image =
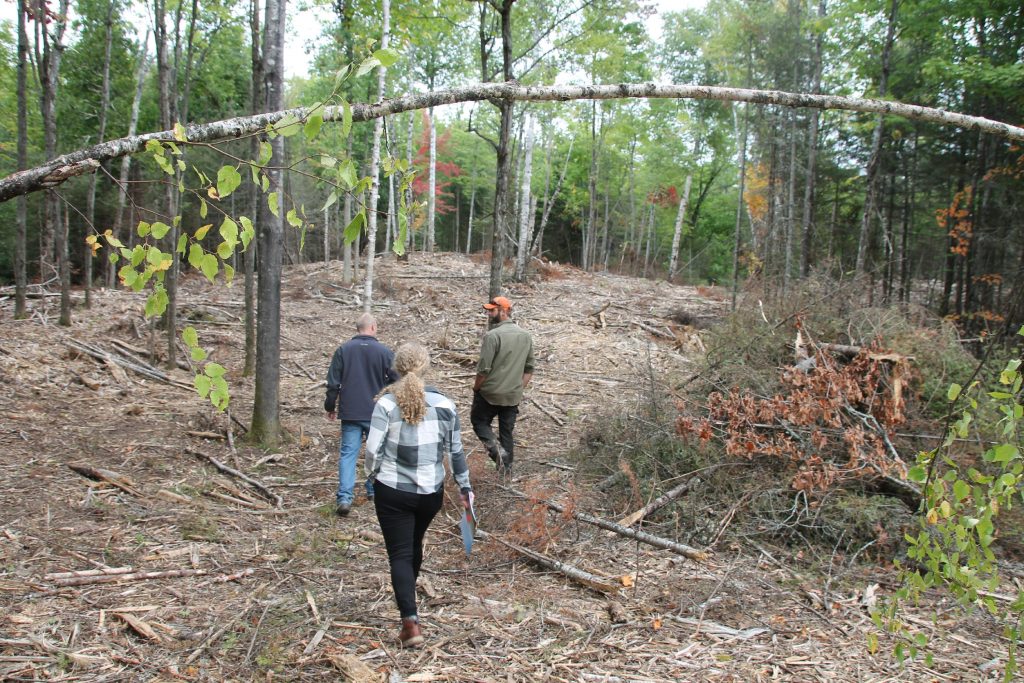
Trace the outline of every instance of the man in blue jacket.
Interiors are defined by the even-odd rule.
[[[327,378],[327,391],[324,408],[331,420],[337,416],[341,421],[339,469],[339,482],[336,498],[336,514],[343,516],[348,515],[353,501],[357,458],[363,441],[369,431],[375,396],[385,387],[399,378],[393,367],[394,353],[376,339],[377,325],[375,318],[370,313],[364,313],[357,319],[355,336],[337,348],[333,356]],[[367,496],[372,497],[372,488],[367,483]]]

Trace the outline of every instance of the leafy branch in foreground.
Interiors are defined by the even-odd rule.
[[[908,563],[901,567],[901,588],[871,616],[878,628],[895,636],[894,655],[900,663],[923,652],[927,664],[931,662],[927,634],[913,629],[899,614],[903,603],[917,603],[927,590],[944,588],[962,607],[983,609],[1001,627],[1007,646],[1004,680],[1009,682],[1017,672],[1017,643],[1023,635],[1024,589],[1017,587],[1015,596],[1000,593],[999,562],[992,548],[998,536],[997,517],[1011,510],[1016,498],[1024,498],[1024,461],[1022,457],[1021,427],[1024,411],[1021,401],[1022,382],[1021,359],[1009,360],[991,388],[976,380],[965,389],[954,383],[948,391],[948,400],[965,404],[940,447],[919,454],[907,477],[925,486],[917,534],[906,534]],[[979,439],[976,443],[992,443],[979,459],[951,453],[954,442],[971,437]],[[871,634],[868,647],[874,652],[878,647],[878,636]]]
[[[269,173],[274,152],[268,140],[302,134],[311,143],[320,133],[326,108],[332,104],[344,110],[341,132],[344,138],[351,134],[351,105],[339,95],[340,87],[353,71],[348,65],[338,73],[332,93],[322,102],[304,111],[301,117],[291,112],[250,135],[263,135],[257,159],[238,158],[214,143],[189,140],[187,129],[177,122],[173,129],[174,140],[150,139],[145,146],[146,153],[164,173],[177,179],[178,192],[196,197],[201,226],[191,232],[182,231],[175,244],[161,248],[158,243],[182,223],[182,215],[175,215],[168,223],[140,221],[135,230],[142,242],[129,249],[109,230],[86,238],[94,256],[105,241],[111,263],[122,264],[117,274],[122,284],[136,292],[150,287],[145,307],[146,317],[161,316],[168,306],[168,295],[164,284],[165,274],[173,265],[175,252],[214,284],[219,274],[228,287],[236,274],[229,261],[236,253],[247,250],[257,234],[252,218],[242,215],[234,216],[220,203],[242,187],[244,175],[265,196],[266,206],[271,213],[301,231],[303,241],[307,230],[316,227],[307,217],[306,210],[273,184]],[[317,165],[317,178],[332,188],[322,210],[329,208],[344,193],[359,195],[371,187],[371,177],[359,178],[355,160],[323,153],[304,160]],[[220,410],[226,409],[230,398],[223,365],[206,361],[193,378],[198,394]],[[211,149],[232,162],[219,167],[214,180],[208,170],[187,162],[185,150],[191,146]],[[369,56],[354,72],[358,78],[378,66],[394,64],[399,54],[393,50],[381,49]],[[193,327],[188,327],[181,334],[194,362],[203,363],[207,356]],[[399,174],[401,190],[411,183],[412,173],[405,161],[391,160],[383,166],[387,176]],[[346,243],[355,241],[366,224],[366,207],[362,208],[343,231]],[[400,255],[404,249],[407,222],[404,193],[400,193],[399,219],[400,233],[394,248]],[[216,247],[209,243],[214,222],[205,222],[211,208],[221,216]],[[187,170],[192,170],[197,184],[187,187],[185,180]],[[277,166],[287,171],[300,172],[293,166]]]

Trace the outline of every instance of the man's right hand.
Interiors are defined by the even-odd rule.
[[[327,412],[327,414],[328,419],[333,420],[334,420],[336,416],[336,412],[334,411],[331,411]]]

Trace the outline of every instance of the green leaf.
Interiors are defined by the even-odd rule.
[[[238,219],[242,225],[243,229],[240,236],[244,248],[247,248],[250,242],[255,235],[255,230],[251,220],[247,217],[243,216]]]
[[[134,267],[138,267],[146,258],[148,249],[143,245],[139,244],[133,250],[131,256],[131,265]]]
[[[302,252],[304,246],[304,242],[306,234],[307,228],[305,224],[303,224],[300,234],[300,238],[299,253],[303,253]]]
[[[257,165],[262,167],[267,165],[273,155],[273,149],[271,144],[266,141],[260,141],[260,153],[259,160]]]
[[[192,326],[186,326],[182,332],[182,339],[186,346],[192,348],[198,346],[198,335],[196,329]]]
[[[953,494],[956,501],[963,501],[970,496],[971,489],[970,485],[959,479],[953,484]]]
[[[223,366],[217,363],[211,362],[206,365],[204,369],[204,373],[211,378],[215,378],[223,376],[227,370]]]
[[[145,237],[149,234],[151,230],[151,226],[148,222],[140,221],[137,227],[137,233],[139,237]]]
[[[345,188],[351,190],[355,185],[357,181],[357,175],[354,162],[350,159],[345,159],[339,166],[337,172],[337,179],[343,184]]]
[[[398,235],[394,241],[392,249],[396,255],[401,256],[405,253],[405,245],[407,237],[408,221],[407,214],[404,209],[400,209],[398,213],[398,227],[399,225]]]
[[[267,199],[269,208],[271,212],[274,216],[279,217],[278,196],[278,192],[274,192],[269,194]]]
[[[191,358],[194,362],[200,362],[206,359],[208,354],[204,349],[197,346],[192,348],[190,352]]]
[[[226,217],[219,230],[221,237],[233,248],[238,240],[238,226],[230,217]]]
[[[357,239],[366,222],[365,208],[357,213],[346,227],[343,234],[344,238],[346,244],[350,244]]]
[[[342,119],[341,138],[347,138],[351,131],[353,119],[352,108],[348,101],[343,99],[341,102],[342,112]]]
[[[146,317],[152,317],[158,315],[162,315],[166,309],[168,301],[166,290],[158,286],[147,298],[145,306],[145,313]]]
[[[334,168],[337,163],[337,158],[324,154],[320,159],[321,165],[327,168]]]
[[[355,75],[358,78],[368,73],[376,67],[381,65],[381,61],[376,56],[372,55],[362,62],[358,68]]]
[[[177,254],[183,255],[185,254],[185,250],[188,242],[187,235],[181,234],[179,238],[176,250]]]
[[[159,248],[152,246],[147,250],[146,261],[152,265],[157,266],[161,264],[164,259],[164,255]]]
[[[373,57],[377,59],[382,66],[389,67],[395,64],[400,57],[400,53],[396,50],[392,48],[381,48],[373,53]]]
[[[235,167],[228,165],[224,165],[218,170],[217,189],[218,196],[222,199],[231,194],[241,184],[241,176]]]
[[[320,114],[314,114],[309,117],[304,127],[304,134],[307,140],[313,140],[318,134],[323,124],[323,116]]]
[[[300,119],[292,113],[287,113],[276,123],[274,127],[277,133],[284,137],[290,137],[299,132],[300,128],[299,124],[301,123]]]
[[[108,254],[108,259],[110,263],[115,264],[116,264],[119,259],[119,257],[117,253],[116,252],[112,252]]]
[[[991,457],[991,462],[1000,463],[1006,463],[1017,457],[1018,453],[1017,447],[1012,444],[1000,444],[990,449]],[[987,460],[990,458],[984,458]]]
[[[961,393],[962,389],[961,385],[956,383],[952,383],[948,390],[947,397],[950,402],[955,401]]]
[[[200,267],[203,273],[211,283],[214,281],[219,268],[217,258],[212,254],[204,254],[201,260]]]
[[[224,278],[225,282],[230,285],[234,277],[235,273],[235,269],[227,263],[223,263]]]
[[[321,211],[325,211],[331,207],[337,201],[338,197],[337,191],[332,191],[329,196],[322,208]]]
[[[907,475],[908,480],[918,483],[922,483],[926,480],[927,474],[926,469],[921,466],[914,466],[909,469]]]
[[[201,398],[205,398],[208,396],[211,386],[211,381],[206,375],[196,375],[194,378],[194,383],[197,391]]]
[[[205,219],[207,215],[208,211],[208,207],[206,201],[200,197],[200,217]]]
[[[195,239],[199,241],[203,240],[211,227],[212,227],[212,224],[206,224],[197,229],[194,235]]]
[[[200,268],[202,263],[202,259],[204,255],[204,251],[200,245],[194,243],[189,247],[188,261],[191,266],[195,268]]]
[[[303,219],[299,217],[295,209],[293,208],[287,212],[286,217],[286,221],[293,227],[299,227],[303,225]]]
[[[334,87],[335,92],[338,89],[349,73],[351,69],[351,64],[347,64],[337,71]]]
[[[220,243],[217,247],[216,251],[218,256],[223,260],[226,260],[230,258],[234,251],[233,247],[229,243],[225,241]]]

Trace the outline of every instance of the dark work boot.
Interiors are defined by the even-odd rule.
[[[484,441],[483,443],[490,459],[495,463],[496,467],[500,468],[501,465],[500,460],[500,454],[503,453],[503,449],[496,443],[492,441]]]
[[[413,618],[402,619],[402,627],[399,636],[400,643],[403,648],[416,648],[422,645],[424,641],[417,619]]]

